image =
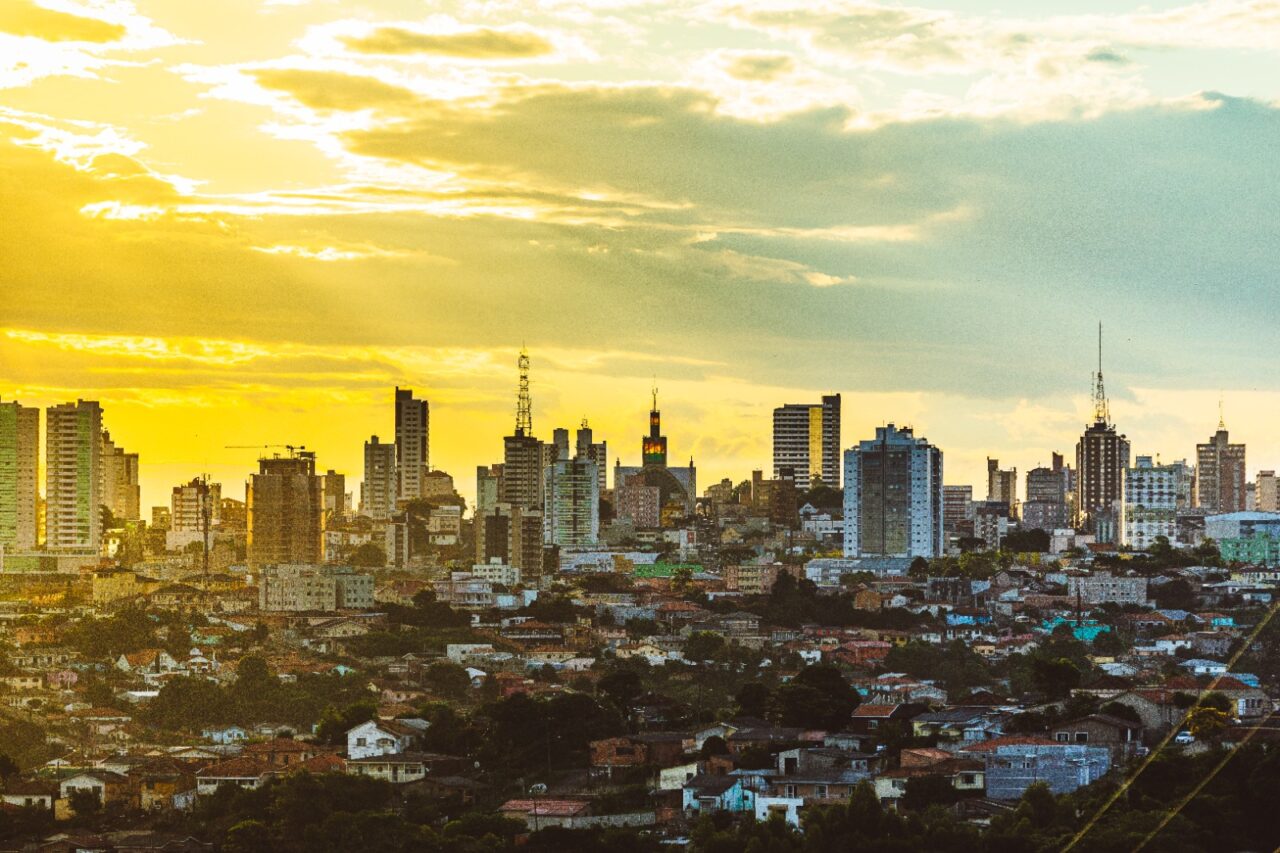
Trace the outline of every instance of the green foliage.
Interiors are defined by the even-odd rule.
[[[157,623],[142,608],[128,607],[109,617],[80,620],[67,634],[67,643],[87,658],[98,660],[116,658],[120,655],[158,646]]]
[[[464,668],[447,660],[441,660],[432,663],[424,673],[424,683],[436,694],[453,699],[459,699],[466,695],[471,685],[470,678]]]
[[[917,678],[939,679],[949,691],[966,691],[990,685],[993,679],[986,662],[961,640],[956,640],[945,647],[913,640],[905,645],[891,647],[884,661],[885,669],[894,672],[905,672]]]
[[[386,554],[384,549],[373,543],[365,543],[354,549],[348,558],[348,562],[354,567],[377,568],[386,567]]]
[[[712,632],[700,631],[691,634],[685,642],[682,649],[685,659],[693,663],[697,663],[718,658],[725,649],[725,639],[720,635]]]
[[[859,696],[846,680],[838,668],[827,664],[817,664],[805,668],[790,682],[779,687],[774,695],[771,708],[772,715],[781,725],[836,730],[841,730],[848,724],[851,714],[860,702]]]

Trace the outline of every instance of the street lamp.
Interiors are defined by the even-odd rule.
[[[542,783],[535,783],[529,787],[529,794],[534,798],[533,803],[534,829],[535,833],[539,831],[538,812],[538,797],[546,794],[548,789],[546,784]]]

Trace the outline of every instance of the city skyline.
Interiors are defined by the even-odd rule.
[[[1280,461],[1280,384],[1259,377],[1256,353],[1274,350],[1277,252],[1268,224],[1280,191],[1264,139],[1279,123],[1275,15],[1252,3],[1164,3],[1155,8],[1041,1],[1005,15],[974,1],[942,7],[777,1],[756,9],[730,4],[543,5],[229,0],[218,11],[151,0],[56,5],[12,0],[0,16],[0,149],[7,216],[0,237],[0,397],[43,407],[84,397],[112,411],[112,434],[142,457],[147,506],[203,469],[229,484],[243,480],[254,460],[222,454],[221,444],[306,443],[348,476],[358,471],[362,439],[391,432],[382,415],[384,387],[410,386],[433,402],[433,464],[459,475],[490,455],[486,436],[507,430],[512,352],[525,342],[535,354],[539,422],[573,426],[586,414],[603,437],[625,442],[652,375],[659,374],[673,439],[714,480],[769,466],[768,410],[836,390],[845,395],[843,447],[887,422],[909,423],[945,448],[957,477],[979,485],[988,454],[1023,472],[1070,448],[1087,413],[1092,324],[1109,325],[1109,381],[1115,416],[1143,453],[1191,456],[1225,394],[1228,423],[1263,469]]]

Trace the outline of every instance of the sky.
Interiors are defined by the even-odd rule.
[[[1234,440],[1247,442],[1251,470],[1280,467],[1280,375],[1266,366],[1280,347],[1280,155],[1280,0],[1145,3],[1059,2],[914,4],[797,0],[574,0],[427,2],[416,0],[3,0],[0,4],[0,398],[41,406],[79,398],[101,400],[115,442],[141,454],[144,506],[165,504],[171,486],[207,471],[238,496],[259,451],[230,445],[304,444],[358,486],[364,439],[393,436],[392,388],[406,385],[431,401],[431,460],[473,496],[475,465],[497,461],[514,421],[517,351],[530,351],[535,433],[587,420],[624,464],[636,464],[655,381],[673,461],[696,460],[701,486],[770,466],[771,408],[842,391],[846,446],[886,423],[909,424],[944,450],[947,481],[984,487],[987,455],[1023,472],[1073,447],[1089,416],[1098,322],[1105,326],[1105,374],[1113,418],[1139,453],[1184,459],[1225,419]]]

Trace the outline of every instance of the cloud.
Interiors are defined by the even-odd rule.
[[[59,11],[39,5],[33,0],[5,0],[0,5],[0,32],[54,42],[68,41],[77,42],[106,43],[116,41],[124,37],[126,30],[124,26],[96,17]]]
[[[393,55],[425,54],[477,60],[504,59],[525,59],[541,57],[553,52],[554,46],[541,35],[523,30],[505,30],[482,28],[449,32],[433,32],[394,26],[385,26],[374,29],[363,36],[349,36],[341,39],[346,46],[359,53]]]
[[[285,92],[304,105],[319,110],[358,110],[407,104],[417,99],[415,94],[407,89],[387,83],[372,77],[355,75],[340,72],[282,68],[257,70],[252,73],[257,82],[265,88]]]
[[[726,70],[729,75],[739,80],[754,81],[773,81],[792,73],[796,66],[794,58],[787,54],[777,53],[753,53],[751,54],[742,54],[732,57]]]

